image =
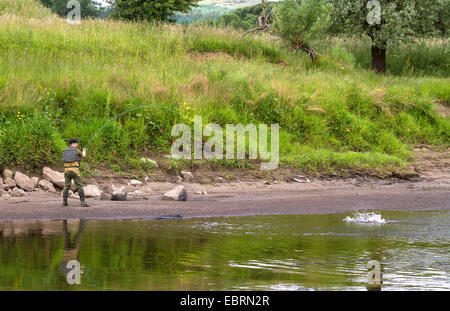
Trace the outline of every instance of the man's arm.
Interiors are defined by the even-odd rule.
[[[78,149],[77,148],[77,153],[81,158],[85,158],[86,156],[86,154],[81,151]]]

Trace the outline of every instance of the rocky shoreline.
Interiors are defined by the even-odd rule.
[[[69,196],[69,208],[62,208],[61,192],[64,185],[64,177],[60,170],[44,167],[40,176],[28,176],[18,170],[4,169],[0,178],[0,220],[15,219],[118,218],[149,217],[178,214],[187,217],[306,213],[315,213],[349,211],[356,209],[380,209],[411,210],[450,209],[450,153],[448,148],[442,152],[424,148],[416,148],[415,161],[408,169],[414,173],[406,175],[381,178],[355,174],[350,177],[306,175],[299,175],[299,171],[279,169],[270,173],[258,171],[234,170],[206,170],[201,167],[195,167],[193,171],[183,170],[175,172],[166,172],[155,163],[155,169],[148,175],[136,174],[121,175],[102,170],[94,177],[85,177],[85,192],[91,207],[81,208],[74,184]]]
[[[52,194],[62,190],[64,186],[64,174],[45,166],[42,171],[42,178],[35,176],[31,177],[18,171],[14,172],[9,169],[4,169],[0,178],[0,199],[8,200],[13,197],[24,197],[34,192]],[[143,181],[135,179],[130,179],[126,185],[120,185],[110,184],[101,188],[95,184],[86,184],[84,188],[86,198],[96,198],[107,201],[127,201],[141,199],[153,193],[152,189],[148,185],[149,178],[146,176]],[[187,196],[186,186],[179,185],[162,195],[162,200],[187,201]],[[69,197],[79,199],[76,187],[73,180],[69,192]],[[179,181],[193,181],[193,174],[190,172],[182,172],[182,179]]]

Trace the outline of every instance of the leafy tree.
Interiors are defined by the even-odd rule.
[[[175,12],[187,13],[192,7],[196,7],[199,0],[107,0],[114,7],[114,11],[112,12],[111,17],[120,19],[141,21],[145,20],[166,21],[172,21]]]
[[[77,0],[80,4],[81,18],[91,17],[93,18],[100,17],[103,9],[101,8],[100,3],[94,0]],[[72,9],[67,7],[68,0],[40,0],[44,5],[60,16],[66,17],[69,12]]]
[[[338,0],[333,0],[333,9],[331,15],[333,27],[343,33],[356,36],[365,35],[369,36],[372,41],[372,69],[380,73],[384,73],[386,69],[386,51],[389,46],[401,44],[407,40],[416,37],[422,37],[433,33],[439,28],[445,33],[445,24],[449,22],[445,20],[445,6],[448,6],[448,0]]]
[[[319,38],[326,33],[329,26],[329,18],[330,4],[325,0],[285,0],[275,8],[275,33],[285,41],[295,50],[301,50],[307,53],[314,61],[316,57],[316,53],[310,45],[312,41]]]

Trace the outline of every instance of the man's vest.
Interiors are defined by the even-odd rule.
[[[63,150],[62,157],[62,162],[67,163],[79,162],[81,161],[81,157],[78,155],[77,148],[75,148],[70,146]]]

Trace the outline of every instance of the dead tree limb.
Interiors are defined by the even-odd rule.
[[[269,29],[270,29],[271,25],[270,26],[269,18],[272,13],[272,11],[271,10],[268,14],[266,10],[265,0],[261,0],[262,10],[262,14],[258,18],[258,22],[259,26],[253,29],[247,31],[241,36],[244,37],[251,33],[255,33],[259,31],[265,31]]]

